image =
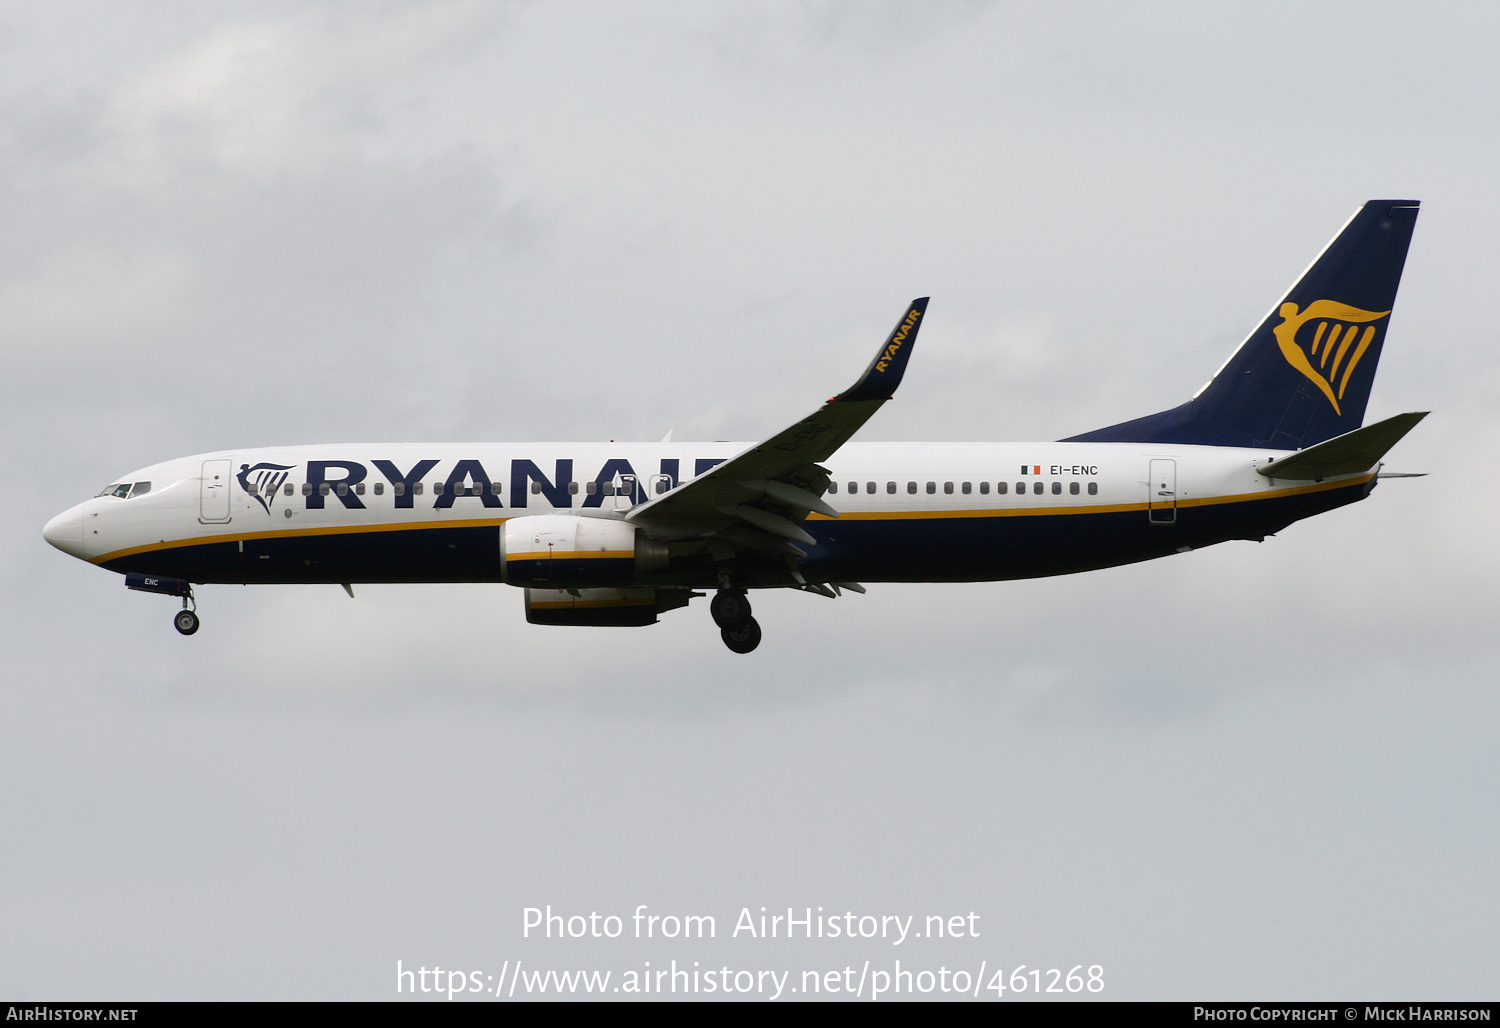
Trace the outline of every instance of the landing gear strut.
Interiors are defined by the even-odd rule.
[[[183,607],[174,617],[173,623],[177,631],[186,637],[195,633],[200,627],[200,619],[196,613],[196,601],[190,585],[188,584],[186,593],[182,597]]]
[[[760,643],[762,636],[761,628],[751,615],[751,607],[745,591],[721,587],[710,603],[710,612],[715,622],[721,629],[721,637],[728,648],[733,652],[743,654],[753,651]]]
[[[177,631],[185,636],[194,634],[200,626],[200,619],[196,613],[196,604],[191,583],[186,580],[138,572],[128,572],[125,577],[125,584],[128,589],[182,597],[182,609],[174,616],[173,623]]]

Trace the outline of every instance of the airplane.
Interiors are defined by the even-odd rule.
[[[995,581],[1075,573],[1183,553],[1231,539],[1263,540],[1299,520],[1366,498],[1384,476],[1382,458],[1427,412],[1406,413],[1364,427],[1363,418],[1420,204],[1413,200],[1371,200],[1362,206],[1201,390],[1172,409],[1051,442],[853,443],[850,439],[897,391],[927,313],[928,298],[913,300],[859,379],[802,420],[759,443],[575,443],[347,444],[251,448],[194,455],[136,470],[48,522],[43,537],[57,549],[124,576],[127,588],[182,598],[173,624],[185,636],[200,628],[194,587],[206,584],[318,583],[343,585],[416,582],[498,582],[522,588],[527,622],[555,626],[646,626],[712,590],[709,611],[730,651],[749,654],[763,638],[747,596],[752,589],[794,589],[829,597],[865,592],[865,583]]]

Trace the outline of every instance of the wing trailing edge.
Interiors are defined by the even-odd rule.
[[[911,302],[861,377],[850,387],[795,424],[695,478],[632,509],[625,517],[669,539],[714,537],[733,549],[745,548],[768,554],[802,555],[795,543],[810,544],[815,540],[799,526],[811,510],[835,519],[839,512],[821,498],[828,485],[828,472],[817,464],[835,453],[892,396],[902,380],[930,298],[922,297]]]

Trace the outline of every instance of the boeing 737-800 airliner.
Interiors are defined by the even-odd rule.
[[[868,583],[1001,580],[1079,572],[1179,553],[1231,539],[1261,539],[1296,521],[1367,497],[1377,482],[1383,456],[1424,414],[1406,414],[1361,427],[1418,210],[1416,201],[1376,200],[1364,205],[1197,396],[1170,410],[1054,442],[930,444],[849,443],[850,438],[896,392],[927,312],[927,298],[911,302],[859,381],[799,422],[759,444],[347,444],[245,449],[196,455],[134,471],[49,522],[44,537],[62,551],[124,575],[126,587],[182,597],[174,625],[187,636],[199,629],[193,586],[209,583],[329,583],[432,582],[500,582],[523,588],[527,621],[543,625],[644,626],[712,589],[711,614],[730,650],[749,653],[762,638],[746,595],[751,589],[792,588],[834,597]]]

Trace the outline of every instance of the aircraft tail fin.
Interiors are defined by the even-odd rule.
[[[1373,200],[1366,202],[1207,385],[1188,402],[1170,410],[1079,435],[1063,441],[1169,443],[1299,449],[1354,431],[1361,426],[1420,204],[1414,200]]]

